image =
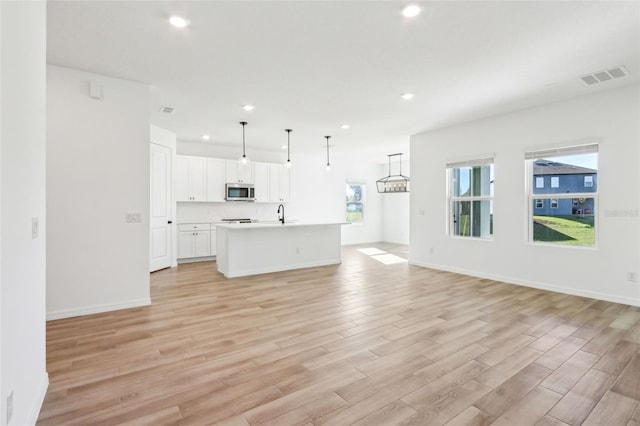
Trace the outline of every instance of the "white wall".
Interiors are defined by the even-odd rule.
[[[10,424],[35,424],[48,385],[45,354],[45,316],[46,272],[45,243],[46,225],[45,202],[45,71],[46,49],[46,2],[2,2],[0,4],[0,201],[0,326],[0,378],[0,423],[5,424],[7,417],[7,397],[13,391],[13,414]],[[39,219],[39,236],[32,240],[32,217]]]
[[[149,304],[149,144],[150,138],[149,115],[149,88],[141,84],[54,66],[47,66],[47,210],[49,224],[47,238],[48,269],[47,274],[47,318],[58,318]],[[89,81],[95,81],[103,86],[104,100],[89,98]],[[125,223],[125,212],[142,213],[142,223]]]
[[[627,273],[640,271],[640,239],[633,237],[639,234],[639,193],[640,175],[638,169],[640,131],[638,121],[640,114],[640,86],[630,86],[431,132],[415,135],[411,139],[412,190],[411,195],[411,232],[410,263],[500,280],[640,306],[640,284],[627,281]],[[597,249],[528,244],[526,240],[525,168],[523,154],[529,147],[574,144],[594,138],[600,139],[599,168],[599,215],[597,222],[599,241]],[[446,237],[446,219],[445,163],[450,159],[495,152],[495,198],[494,203],[495,241],[482,241]]]
[[[375,181],[382,176],[379,165],[359,162],[332,156],[331,162],[332,168],[330,173],[325,172],[326,157],[323,153],[318,155],[292,155],[291,201],[286,204],[286,218],[301,221],[327,221],[336,222],[345,221],[346,180],[364,181],[367,185],[367,198],[365,206],[365,220],[363,224],[355,224],[342,226],[342,245],[375,242],[382,240],[382,200],[375,188]],[[222,218],[237,217],[248,217],[263,220],[277,220],[277,203],[178,203],[178,220],[182,223],[216,221]],[[217,147],[211,144],[178,141],[178,154],[236,159],[241,148]],[[251,150],[247,148],[247,154],[252,161],[271,162],[285,162],[287,153]]]
[[[386,242],[401,244],[409,244],[410,226],[410,193],[388,193],[381,195],[382,201],[382,217],[383,221],[382,228],[382,240]],[[402,174],[411,178],[411,173],[408,161],[402,161]],[[381,177],[389,174],[389,166],[385,165],[381,167],[380,175]],[[391,174],[398,174],[399,168],[397,163],[391,163]]]

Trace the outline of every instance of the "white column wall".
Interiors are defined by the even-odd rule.
[[[0,6],[0,294],[0,423],[7,424],[7,398],[13,392],[13,414],[9,424],[20,425],[35,424],[48,384],[46,369],[45,335],[46,255],[45,251],[47,222],[45,207],[45,141],[46,1],[19,2],[1,1]],[[32,239],[32,218],[38,218],[38,236]]]
[[[640,215],[640,175],[638,165],[640,133],[640,86],[635,85],[617,89],[412,136],[411,141],[412,186],[411,199],[411,236],[410,263],[520,284],[640,306],[640,284],[628,281],[628,273],[640,271],[640,242],[638,238]],[[599,166],[599,214],[597,220],[599,239],[597,248],[579,248],[531,244],[527,242],[527,210],[524,153],[528,148],[561,144],[573,145],[596,138],[600,141]],[[452,238],[446,236],[446,181],[445,164],[452,159],[490,153],[495,153],[494,241]]]
[[[142,84],[55,66],[47,66],[47,207],[49,223],[47,246],[48,263],[47,280],[47,313],[49,319],[86,314],[150,304],[149,273],[149,149],[150,134],[149,111],[149,87]],[[89,81],[102,85],[103,99],[99,100],[89,97]],[[125,222],[126,212],[141,213],[142,222]]]

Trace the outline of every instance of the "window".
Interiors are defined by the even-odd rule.
[[[362,223],[364,220],[364,206],[366,194],[366,186],[364,183],[354,182],[346,182],[346,221],[350,223]]]
[[[544,178],[542,177],[536,177],[535,181],[536,185],[536,188],[544,188]]]
[[[529,222],[529,242],[577,246],[595,246],[597,238],[597,207],[598,197],[597,186],[598,164],[598,144],[526,152],[525,157],[527,164],[529,188]],[[548,175],[551,183],[550,188],[538,187],[539,179],[543,178]]]
[[[493,238],[493,208],[494,186],[494,172],[493,157],[476,160],[447,164],[447,170],[449,178],[448,196],[449,218],[449,235],[454,236],[484,238]]]

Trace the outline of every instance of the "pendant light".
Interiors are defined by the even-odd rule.
[[[287,159],[286,166],[289,168],[291,168],[290,152],[290,134],[292,131],[292,129],[285,129],[285,130],[287,133]]]
[[[402,153],[388,154],[389,168],[388,176],[382,178],[376,181],[376,185],[378,193],[394,193],[409,192],[409,186],[410,180],[408,176],[402,175],[401,165],[402,159]],[[399,155],[399,174],[395,175],[391,175],[391,158]]]
[[[242,155],[239,159],[240,164],[243,165],[247,165],[249,160],[248,159],[246,155],[245,142],[245,127],[248,123],[244,121],[241,121],[243,122],[238,123],[242,125],[242,135],[243,151]]]
[[[328,172],[331,170],[329,154],[329,140],[331,136],[325,136],[326,140],[327,159],[326,170]]]

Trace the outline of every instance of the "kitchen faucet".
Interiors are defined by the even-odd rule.
[[[284,226],[285,220],[285,214],[284,210],[285,210],[283,203],[278,206],[277,214],[278,212],[278,219]],[[282,208],[282,217],[280,217],[280,211]]]

